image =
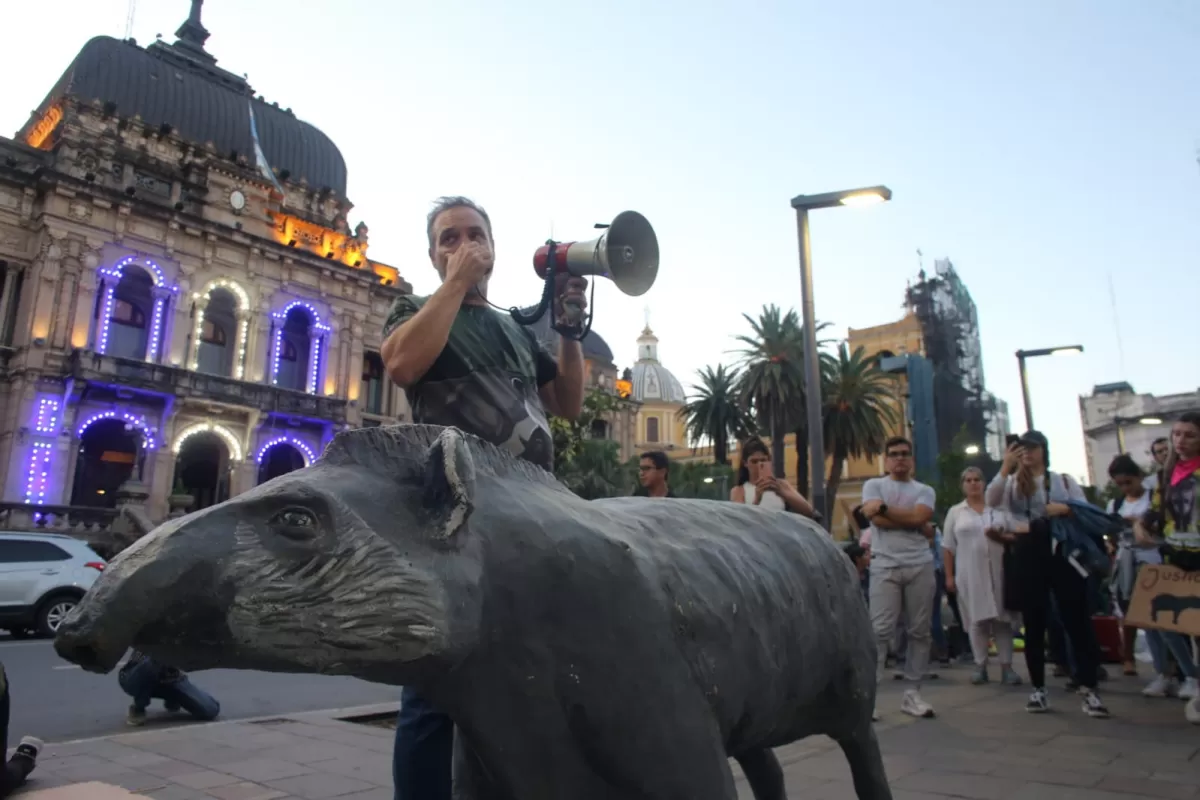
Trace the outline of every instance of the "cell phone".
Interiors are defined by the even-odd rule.
[[[1020,436],[1016,434],[1008,434],[1005,438],[1006,449],[1011,447],[1015,444],[1019,442]]]

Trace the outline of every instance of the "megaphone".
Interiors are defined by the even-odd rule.
[[[590,241],[559,243],[551,240],[536,250],[533,259],[534,270],[545,281],[542,301],[533,313],[527,315],[514,308],[509,311],[520,324],[529,325],[539,320],[546,312],[553,301],[557,274],[565,273],[578,277],[598,276],[611,280],[621,292],[629,296],[639,296],[650,290],[656,280],[659,262],[659,250],[656,234],[646,218],[636,211],[624,211],[617,215],[610,224],[596,226],[607,229],[602,235]],[[565,336],[582,339],[590,329],[592,316],[588,318],[586,328],[582,323],[582,309],[576,304],[564,304],[564,319],[554,326]]]

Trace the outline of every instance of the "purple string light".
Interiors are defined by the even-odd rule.
[[[308,384],[308,392],[311,394],[318,394],[317,384],[321,351],[321,345],[322,339],[318,337],[314,337],[311,342],[310,374]]]
[[[57,417],[60,405],[57,399],[44,397],[39,399],[38,407],[36,413],[34,427],[37,432],[43,434],[53,434],[57,427]]]
[[[305,466],[309,466],[316,458],[315,454],[307,444],[300,440],[294,437],[278,437],[267,442],[261,446],[256,457],[257,463],[262,464],[268,451],[279,445],[286,444],[294,447],[301,452],[305,460]]]
[[[123,277],[123,269],[139,259],[135,256],[127,256],[119,261],[112,267],[99,268],[98,273],[107,278],[105,290],[100,332],[97,343],[97,352],[106,353],[112,314],[116,299],[115,295],[116,289]],[[147,269],[156,288],[168,288],[173,293],[178,293],[179,289],[178,285],[169,285],[162,270],[155,262],[143,258],[139,265]],[[153,360],[157,350],[164,302],[161,298],[156,300],[150,352],[147,356],[147,360]]]
[[[306,310],[312,323],[312,329],[324,334],[331,330],[330,326],[322,322],[318,311],[313,305],[304,301],[294,300],[280,311],[273,313],[273,317],[279,321],[275,331],[271,378],[272,384],[277,385],[283,346],[283,326],[290,311],[298,307]],[[311,354],[308,381],[308,393],[317,394],[317,382],[319,375],[322,336],[311,336]]]
[[[117,412],[111,410],[95,414],[82,423],[77,432],[77,437],[81,438],[87,429],[96,422],[106,419],[121,419],[141,432],[143,438],[142,445],[146,450],[152,450],[156,448],[156,443],[153,431],[145,418],[140,416],[136,416],[127,412]]]
[[[28,469],[27,483],[25,495],[25,503],[43,505],[45,501],[52,455],[52,444],[44,442],[36,442],[32,445]]]

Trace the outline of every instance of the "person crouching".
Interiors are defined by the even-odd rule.
[[[190,681],[184,672],[176,668],[164,665],[135,650],[119,672],[118,680],[121,687],[133,700],[128,712],[127,723],[132,726],[142,726],[145,722],[147,708],[154,699],[162,700],[168,712],[186,711],[199,721],[210,721],[216,718],[221,710],[219,702]]]

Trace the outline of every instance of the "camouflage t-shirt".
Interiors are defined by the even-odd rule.
[[[423,377],[406,391],[414,422],[455,427],[501,446],[549,471],[553,465],[553,445],[550,429],[538,390],[557,376],[557,365],[528,328],[520,325],[511,316],[487,306],[463,305],[454,319],[446,346]],[[404,295],[395,301],[382,331],[385,339],[401,324],[415,315],[429,298]]]

